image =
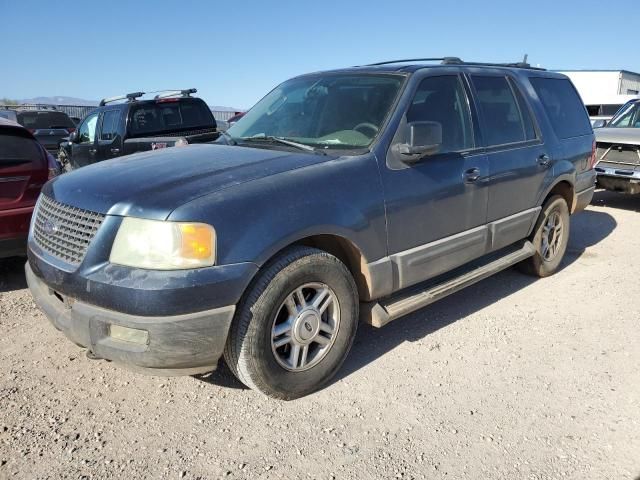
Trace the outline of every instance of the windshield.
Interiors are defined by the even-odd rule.
[[[640,101],[634,101],[636,102],[631,102],[624,106],[614,118],[610,122],[606,127],[621,128],[640,128]]]
[[[371,144],[382,127],[400,90],[404,77],[399,75],[357,74],[327,75],[307,76],[290,80],[280,85],[260,101],[227,132],[234,141],[256,138],[276,137],[323,149],[343,149],[366,148]]]

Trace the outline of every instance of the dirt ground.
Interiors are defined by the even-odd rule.
[[[0,262],[0,478],[133,478],[261,478],[366,479],[370,478],[571,479],[636,479],[640,471],[640,199],[598,191],[591,208],[573,218],[569,249],[562,271],[550,278],[536,281],[511,269],[379,330],[362,325],[349,359],[333,384],[317,394],[289,403],[270,400],[242,387],[224,366],[209,376],[170,378],[141,376],[104,361],[93,361],[52,327],[34,305],[25,286],[21,259]]]

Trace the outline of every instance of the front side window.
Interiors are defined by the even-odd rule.
[[[80,143],[92,143],[94,142],[97,123],[98,118],[98,114],[96,113],[87,117],[80,127],[78,137]]]
[[[498,76],[483,76],[475,75],[471,77],[475,88],[478,102],[483,118],[483,133],[488,146],[493,146],[523,142],[533,136],[533,128],[528,111],[523,109],[517,101],[513,91],[506,77]],[[526,115],[523,120],[523,113]]]
[[[427,77],[421,82],[415,94],[411,105],[406,114],[408,123],[426,121],[440,123],[442,130],[442,144],[438,153],[456,152],[474,148],[471,118],[466,93],[458,75]]]
[[[619,112],[606,127],[619,128],[640,128],[640,100],[635,102],[631,102],[624,106]]]
[[[283,83],[265,97],[226,132],[236,141],[247,142],[260,138],[276,137],[323,149],[351,149],[366,148],[373,142],[389,114],[406,77],[394,74],[326,74],[301,77]]]

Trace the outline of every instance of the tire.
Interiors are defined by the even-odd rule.
[[[535,248],[536,254],[519,264],[520,269],[525,273],[539,277],[548,277],[556,272],[562,261],[567,247],[570,231],[570,216],[568,206],[565,199],[558,194],[549,198],[544,204],[530,240]],[[559,221],[561,238],[558,238],[557,226],[553,229],[557,233],[551,238],[548,234],[550,224],[555,224]],[[545,247],[550,237],[555,246],[553,252]]]
[[[343,363],[353,343],[357,329],[359,302],[357,290],[354,280],[346,266],[336,257],[318,249],[306,247],[291,247],[267,264],[248,289],[240,303],[229,333],[224,354],[225,361],[240,381],[249,387],[273,398],[289,400],[307,395],[323,387],[336,373]],[[315,301],[319,308],[312,306]]]

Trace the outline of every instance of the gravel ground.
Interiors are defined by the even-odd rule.
[[[20,259],[0,262],[0,478],[232,478],[362,478],[640,479],[640,312],[638,272],[640,267],[640,199],[598,191],[591,208],[573,218],[571,240],[563,269],[551,278],[538,281],[509,270],[379,330],[362,325],[349,359],[333,384],[317,394],[290,403],[270,400],[242,387],[224,366],[210,376],[170,378],[141,376],[103,361],[93,361],[52,327],[34,305],[26,288]]]

